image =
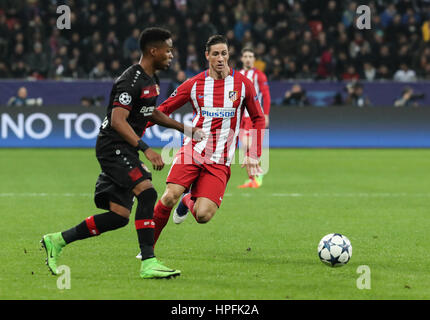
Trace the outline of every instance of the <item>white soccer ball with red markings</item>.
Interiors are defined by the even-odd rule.
[[[337,233],[332,233],[323,237],[319,243],[318,248],[318,254],[321,261],[325,264],[332,267],[337,267],[342,266],[349,262],[352,255],[352,248],[350,240],[345,236],[341,234]]]

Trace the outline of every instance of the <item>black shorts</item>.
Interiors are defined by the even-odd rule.
[[[101,209],[109,210],[109,202],[111,201],[125,207],[131,211],[134,200],[134,195],[133,190],[136,185],[145,180],[152,179],[152,175],[140,159],[137,151],[126,143],[104,143],[98,139],[96,146],[96,155],[102,170],[96,183],[94,200],[97,207]]]

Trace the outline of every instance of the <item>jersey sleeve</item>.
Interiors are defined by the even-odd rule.
[[[133,86],[132,81],[126,78],[120,79],[116,86],[116,92],[114,97],[113,104],[112,108],[121,107],[130,111],[132,110],[134,105],[139,99],[139,91],[137,86]]]
[[[270,91],[267,78],[265,74],[263,72],[259,72],[258,79],[258,83],[260,90],[262,94],[263,106],[264,114],[267,115],[269,114],[271,105],[271,100]]]
[[[191,89],[194,83],[195,82],[190,79],[181,84],[162,104],[161,103],[157,109],[162,112],[168,116],[191,100]],[[146,128],[150,127],[155,124],[149,121]]]
[[[265,120],[254,86],[251,81],[245,78],[244,80],[246,93],[245,94],[245,106],[250,116],[251,120],[253,124],[252,137],[252,144],[248,151],[247,155],[254,158],[260,158],[262,151],[262,139],[265,127]]]

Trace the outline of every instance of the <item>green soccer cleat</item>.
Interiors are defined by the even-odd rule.
[[[261,187],[263,183],[263,175],[257,175],[256,177],[255,175],[255,180],[259,188],[260,187]]]
[[[140,277],[144,279],[151,279],[172,278],[180,275],[181,271],[179,270],[174,270],[167,267],[162,264],[155,258],[146,259],[141,262]]]
[[[46,263],[48,267],[53,275],[57,275],[57,261],[61,253],[63,248],[66,244],[60,232],[54,233],[44,235],[41,241],[40,241],[42,245],[46,252],[47,256]]]

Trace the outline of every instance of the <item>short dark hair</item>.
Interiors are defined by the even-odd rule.
[[[163,42],[173,37],[169,30],[157,27],[151,27],[143,30],[140,35],[139,40],[140,48],[143,54],[145,52],[147,48],[151,45],[153,45],[158,42]]]
[[[242,55],[247,52],[249,52],[255,55],[255,52],[253,48],[249,47],[246,47],[241,50],[241,55]]]
[[[211,51],[210,50],[210,47],[214,45],[222,43],[227,45],[228,47],[228,43],[227,38],[222,35],[212,35],[208,40],[205,47],[207,52]]]

